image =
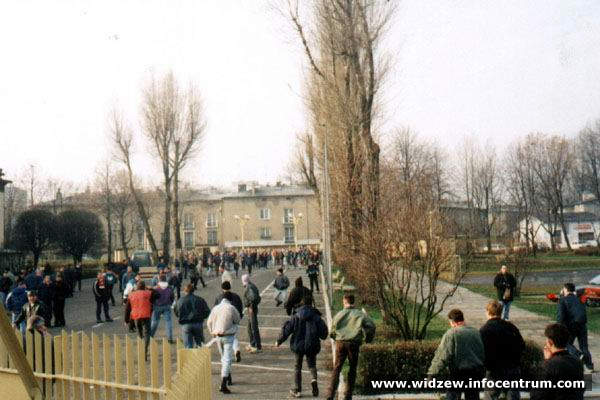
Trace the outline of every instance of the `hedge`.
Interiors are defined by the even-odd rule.
[[[368,394],[391,392],[398,391],[393,389],[383,389],[373,390],[370,384],[371,380],[423,380],[440,341],[400,341],[393,343],[362,345],[360,352],[356,385],[363,393]],[[543,360],[543,352],[539,346],[532,341],[526,340],[526,348],[521,360],[522,379],[530,379],[536,376]]]

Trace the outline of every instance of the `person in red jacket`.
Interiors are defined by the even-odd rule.
[[[146,289],[145,281],[141,280],[137,282],[136,290],[130,293],[127,299],[127,303],[125,313],[125,323],[127,324],[132,320],[135,324],[139,337],[144,339],[145,343],[145,357],[147,361],[148,350],[150,338],[150,334],[152,310],[152,305],[159,295],[155,291]]]

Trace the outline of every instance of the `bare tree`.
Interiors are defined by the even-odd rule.
[[[180,225],[178,208],[179,174],[198,149],[206,127],[203,114],[202,103],[197,89],[191,85],[187,92],[182,92],[172,72],[170,72],[157,79],[153,77],[144,89],[142,107],[142,123],[144,134],[150,142],[161,167],[163,178],[163,187],[165,198],[162,245],[163,249],[163,256],[168,260],[170,251],[172,218],[174,218],[177,249],[181,249]]]
[[[105,220],[107,228],[106,234],[107,254],[107,260],[109,264],[113,262],[113,236],[114,208],[115,202],[112,184],[114,177],[112,173],[113,167],[111,164],[110,160],[106,159],[99,167],[96,172],[96,178],[94,184],[96,190],[91,200],[93,207],[98,210]]]
[[[136,214],[134,210],[135,203],[129,187],[127,170],[119,170],[114,175],[113,183],[114,211],[118,232],[119,244],[124,254],[125,259],[129,257],[129,244],[133,237],[137,224]],[[146,211],[149,212],[148,207],[146,207]]]
[[[134,182],[134,175],[131,161],[133,140],[131,130],[127,127],[123,117],[117,110],[113,110],[109,116],[109,130],[111,139],[116,148],[116,158],[126,167],[128,178],[130,191],[135,201],[139,216],[144,226],[145,233],[151,249],[155,258],[159,257],[155,240],[150,227],[148,213],[141,194]]]

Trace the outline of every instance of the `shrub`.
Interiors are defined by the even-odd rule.
[[[387,390],[383,389],[373,390],[370,384],[370,380],[420,380],[424,379],[438,345],[439,341],[402,341],[393,343],[362,345],[360,353],[356,384],[363,392],[368,394],[388,392],[398,390],[391,389]],[[536,376],[543,361],[543,353],[541,348],[532,341],[527,340],[525,350],[521,360],[522,379],[530,379]]]
[[[594,247],[589,246],[587,247],[582,247],[574,250],[573,253],[577,255],[586,256],[597,256],[599,255],[599,251],[598,247],[594,246]]]

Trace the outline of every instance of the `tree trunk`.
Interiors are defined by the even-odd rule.
[[[165,183],[164,187],[165,191],[165,203],[164,216],[163,235],[162,246],[164,262],[168,263],[170,259],[170,241],[171,219],[172,196],[171,189],[171,182],[168,176],[168,170],[165,179]]]
[[[124,220],[124,216],[121,216],[119,222],[119,226],[121,241],[121,246],[123,250],[124,254],[124,258],[126,259],[129,257],[128,248],[128,244],[126,238],[126,229]]]
[[[112,230],[111,214],[109,211],[107,217],[107,261],[109,264],[113,262],[113,257]]]
[[[174,168],[173,195],[174,199],[173,206],[173,219],[175,242],[175,257],[179,257],[182,252],[181,228],[181,224],[179,212],[179,178],[178,180],[179,172],[179,165],[175,165]],[[179,142],[176,142],[175,147],[175,159],[179,161]]]
[[[564,218],[563,207],[561,206],[559,210],[560,210],[559,217],[563,236],[565,240],[567,247],[569,251],[573,251],[572,250],[568,236],[566,229],[566,224],[565,226]]]

